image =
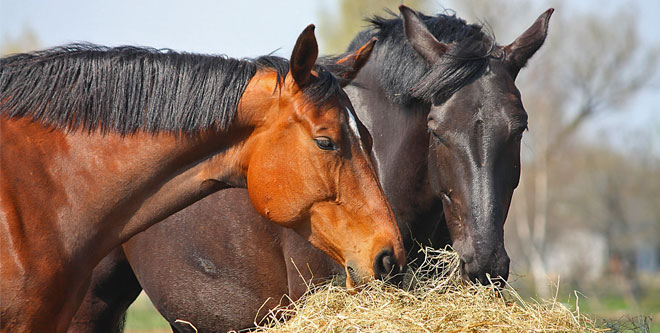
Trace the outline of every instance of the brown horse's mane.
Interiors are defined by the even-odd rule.
[[[126,46],[112,48],[88,44],[73,44],[35,52],[19,54],[0,59],[0,115],[11,117],[29,117],[41,123],[70,131],[83,130],[130,134],[139,131],[152,132],[192,133],[210,128],[227,130],[237,110],[238,104],[250,79],[260,70],[272,70],[277,72],[278,88],[282,85],[289,69],[288,60],[274,56],[264,56],[254,59],[234,59],[224,56],[203,55],[140,47]],[[303,88],[303,92],[312,103],[321,104],[342,89],[335,77],[321,66],[315,66],[320,77]]]
[[[402,19],[390,11],[392,17],[386,18],[376,16],[368,20],[371,26],[358,34],[349,46],[348,50],[355,50],[374,36],[378,38],[377,51],[373,56],[380,57],[379,82],[392,102],[396,104],[407,105],[414,103],[441,103],[461,88],[485,72],[496,48],[494,35],[485,31],[481,25],[469,24],[454,15],[439,14],[435,16],[428,16],[421,13],[417,13],[431,32],[440,42],[452,44],[451,51],[446,54],[434,66],[429,66],[407,41],[403,31]]]

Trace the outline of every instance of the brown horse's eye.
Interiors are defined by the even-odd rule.
[[[329,138],[325,137],[318,137],[314,139],[314,140],[319,148],[325,150],[336,150],[337,148],[334,144]]]

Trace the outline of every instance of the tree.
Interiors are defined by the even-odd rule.
[[[323,53],[328,54],[336,54],[345,52],[351,40],[355,37],[357,33],[365,28],[369,24],[364,20],[377,15],[389,15],[387,11],[389,10],[394,13],[399,13],[397,7],[402,4],[402,0],[341,0],[339,6],[339,10],[336,14],[323,7],[319,14],[319,35],[321,40]],[[405,5],[424,12],[430,12],[432,1],[428,0],[412,0],[410,1],[405,1]]]
[[[15,38],[11,38],[5,35],[3,39],[2,43],[0,43],[0,55],[6,55],[10,54],[23,52],[36,50],[39,46],[39,41],[34,31],[30,27],[26,26],[23,29],[20,35]]]

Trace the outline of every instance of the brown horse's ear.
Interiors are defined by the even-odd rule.
[[[360,47],[357,51],[348,53],[338,60],[336,62],[346,69],[340,75],[342,88],[347,85],[356,77],[360,70],[367,62],[371,54],[377,39],[376,37],[372,37],[367,43]]]
[[[312,69],[318,57],[318,45],[314,33],[315,26],[310,23],[300,35],[297,40],[290,59],[290,71],[296,83],[299,87],[305,86],[309,81]]]
[[[431,33],[415,11],[403,5],[399,5],[399,9],[402,16],[404,32],[405,36],[412,46],[425,60],[430,65],[436,63],[441,57],[449,51],[450,47],[449,45],[438,41]]]
[[[525,66],[528,60],[543,44],[546,38],[549,24],[549,20],[554,10],[552,7],[538,17],[536,21],[524,32],[515,40],[510,44],[504,47],[505,53],[505,64],[514,78],[516,77],[521,68]]]

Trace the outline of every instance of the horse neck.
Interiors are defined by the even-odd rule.
[[[427,116],[431,106],[419,103],[403,106],[392,103],[379,83],[378,74],[380,70],[378,56],[373,58],[363,67],[351,86],[345,88],[360,119],[372,134],[373,140],[373,147],[371,155],[384,191],[395,213],[404,241],[411,240],[411,229],[421,230],[432,224],[428,220],[438,220],[442,214],[442,206],[435,203],[429,184],[428,175],[428,148],[429,138],[427,130]]]
[[[260,132],[274,122],[276,118],[282,116],[282,112],[279,112],[279,102],[282,101],[282,90],[287,89],[287,85],[292,84],[292,79],[288,80],[280,85],[277,84],[277,72],[270,70],[261,70],[256,73],[248,83],[240,100],[237,112],[235,116],[234,123],[237,127],[244,128],[251,128],[255,132]]]
[[[121,210],[127,222],[118,235],[121,243],[136,233],[163,219],[209,194],[223,188],[232,187],[246,187],[246,172],[251,150],[256,140],[254,134],[266,127],[268,117],[275,112],[276,108],[271,107],[274,101],[273,92],[276,73],[258,72],[251,80],[241,98],[237,111],[229,129],[220,131],[210,129],[194,135],[150,134],[138,134],[121,137],[114,135],[105,138],[97,137],[100,142],[96,144],[119,154],[107,161],[114,165],[124,165],[123,169],[116,173],[119,197],[134,199],[120,201],[130,204]],[[122,160],[127,160],[125,164],[118,164],[116,156],[122,156]],[[138,207],[132,207],[139,203]]]
[[[227,186],[244,186],[243,143],[250,133],[249,128],[230,129],[223,132],[209,130],[195,135],[152,134],[146,133],[122,134],[78,131],[70,133],[46,127],[24,118],[9,119],[3,118],[1,132],[3,147],[2,180],[22,182],[23,190],[16,193],[16,206],[6,215],[8,223],[20,225],[42,225],[44,229],[35,229],[35,235],[24,235],[37,240],[46,229],[52,229],[52,235],[67,235],[58,256],[75,265],[92,266],[108,251],[144,229],[210,193]],[[48,204],[33,208],[31,203],[43,200],[42,191],[53,197]],[[19,154],[11,157],[12,152]]]

